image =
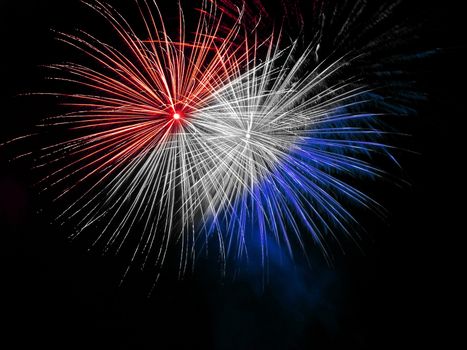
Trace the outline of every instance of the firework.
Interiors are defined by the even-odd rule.
[[[222,257],[233,256],[234,260],[249,257],[259,251],[261,264],[268,265],[268,247],[280,247],[293,257],[295,249],[307,251],[310,241],[314,242],[329,260],[333,257],[328,251],[331,240],[341,246],[342,239],[356,240],[361,227],[352,213],[352,207],[359,206],[383,216],[385,211],[377,202],[357,188],[358,179],[386,178],[390,175],[375,165],[374,158],[386,158],[398,165],[392,153],[396,149],[387,144],[385,125],[381,121],[384,115],[405,115],[411,112],[406,106],[417,96],[404,73],[398,70],[408,58],[398,51],[402,33],[410,33],[410,29],[402,26],[384,29],[384,21],[394,10],[396,3],[389,2],[370,8],[362,1],[344,2],[341,6],[316,0],[313,4],[314,15],[310,24],[312,36],[308,45],[301,35],[282,50],[280,34],[265,41],[257,40],[256,35],[247,45],[246,52],[255,52],[241,72],[237,71],[229,83],[215,93],[215,99],[199,120],[207,121],[210,115],[216,115],[216,122],[211,134],[215,141],[212,146],[218,167],[206,180],[212,191],[216,209],[205,228],[209,235],[217,235]],[[269,19],[263,18],[261,33]],[[305,24],[299,15],[301,30]],[[363,21],[356,26],[355,18]],[[253,22],[255,29],[261,25]]]
[[[236,42],[239,26],[234,22],[228,29],[214,3],[204,2],[194,34],[189,40],[186,33],[183,12],[179,6],[177,39],[169,36],[157,4],[143,1],[139,6],[146,32],[141,39],[124,18],[109,5],[96,2],[87,4],[109,23],[120,40],[120,50],[84,32],[77,35],[59,34],[60,40],[78,49],[97,63],[96,68],[72,63],[50,66],[62,75],[54,79],[75,84],[92,92],[85,94],[57,94],[69,100],[65,104],[74,108],[74,112],[46,121],[49,128],[63,128],[80,135],[43,149],[42,161],[49,167],[58,164],[57,168],[42,180],[47,189],[61,188],[55,200],[59,200],[84,185],[88,188],[66,207],[58,219],[64,222],[75,220],[76,236],[93,224],[104,223],[96,243],[104,242],[105,249],[122,246],[132,230],[139,224],[140,237],[135,253],[147,255],[156,250],[156,264],[162,264],[169,243],[173,240],[181,242],[183,263],[194,253],[193,244],[196,233],[195,216],[204,217],[205,199],[198,181],[203,171],[213,171],[202,164],[207,152],[202,150],[203,144],[194,144],[189,134],[197,131],[190,128],[190,120],[197,110],[207,106],[214,93],[230,79],[231,75],[246,58]]]
[[[264,264],[267,260],[268,241],[273,240],[275,245],[284,246],[293,256],[292,239],[305,250],[306,237],[310,237],[326,253],[325,241],[336,238],[343,233],[350,236],[357,223],[345,205],[350,202],[376,210],[380,209],[376,202],[342,179],[342,175],[353,177],[381,177],[385,173],[365,160],[366,155],[373,153],[385,154],[387,146],[379,142],[381,131],[370,124],[376,115],[365,111],[369,90],[352,79],[345,81],[335,78],[348,62],[345,58],[317,66],[308,72],[304,71],[315,50],[312,46],[295,58],[296,44],[279,51],[277,42],[270,40],[269,49],[260,64],[255,57],[250,60],[247,68],[214,94],[214,101],[207,107],[198,111],[189,122],[194,130],[204,130],[204,134],[192,133],[192,138],[201,137],[209,152],[203,151],[205,161],[213,170],[202,177],[204,193],[209,193],[210,207],[214,210],[205,229],[209,234],[218,234],[222,254],[226,256],[234,250],[236,258],[248,256],[248,242],[259,240]]]
[[[46,120],[47,130],[66,131],[64,140],[42,149],[37,167],[52,169],[41,182],[44,189],[54,194],[56,203],[67,203],[57,220],[75,226],[73,237],[81,236],[91,227],[100,234],[93,241],[105,250],[119,251],[125,243],[134,247],[130,264],[142,257],[142,264],[163,265],[170,246],[178,246],[181,275],[194,260],[198,245],[205,246],[215,235],[223,262],[232,254],[237,260],[248,256],[248,242],[259,242],[262,264],[266,265],[270,241],[294,255],[296,245],[306,252],[309,238],[327,254],[326,241],[343,236],[354,238],[354,228],[358,223],[349,209],[349,203],[380,211],[380,206],[348,181],[355,177],[384,177],[384,172],[370,163],[372,154],[389,155],[387,146],[380,139],[384,133],[377,126],[378,111],[397,107],[396,103],[388,103],[350,67],[367,68],[370,55],[366,50],[377,44],[360,45],[360,50],[347,50],[346,45],[352,26],[348,19],[340,27],[334,41],[344,52],[334,49],[326,53],[324,29],[329,23],[322,15],[310,44],[303,45],[304,37],[292,41],[284,39],[282,31],[271,29],[264,35],[268,22],[255,19],[254,12],[243,7],[219,6],[214,2],[203,1],[194,31],[187,30],[182,9],[178,5],[178,22],[172,35],[156,3],[138,2],[144,31],[140,34],[112,7],[97,1],[87,4],[109,23],[119,43],[111,45],[83,31],[75,35],[59,33],[60,40],[78,49],[90,64],[65,63],[51,66],[56,79],[87,92],[53,94],[63,97],[72,112]],[[377,74],[384,72],[378,65],[373,71]],[[360,11],[357,5],[351,12]]]

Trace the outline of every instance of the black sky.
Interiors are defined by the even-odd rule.
[[[345,347],[367,349],[446,343],[449,339],[444,332],[452,283],[450,263],[454,265],[453,241],[460,231],[454,228],[455,206],[451,197],[456,194],[461,175],[457,164],[465,159],[455,157],[456,141],[452,131],[463,117],[461,84],[465,76],[461,11],[448,1],[429,4],[425,1],[411,1],[408,19],[420,27],[420,47],[444,48],[420,67],[417,83],[428,99],[418,106],[419,114],[406,122],[407,130],[413,135],[409,143],[418,154],[401,154],[405,177],[412,184],[399,188],[383,183],[370,188],[390,213],[386,222],[368,219],[369,238],[361,251],[351,248],[346,255],[338,254],[331,268],[318,255],[311,270],[304,266],[292,267],[286,264],[273,270],[278,273],[264,291],[257,287],[258,271],[234,281],[221,282],[208,261],[202,261],[196,273],[182,281],[166,281],[158,286],[151,297],[147,298],[147,275],[135,276],[119,287],[123,264],[119,257],[103,256],[97,251],[88,252],[85,245],[70,243],[61,228],[50,224],[46,214],[36,212],[42,204],[31,186],[34,179],[26,162],[8,162],[23,146],[0,147],[0,318],[0,348],[55,346],[62,348],[85,347],[147,349],[340,349]],[[20,97],[21,93],[40,90],[44,83],[40,65],[60,61],[63,52],[50,29],[72,30],[83,22],[92,27],[94,18],[76,1],[42,0],[4,1],[0,3],[1,73],[0,143],[19,135],[54,109],[54,101],[32,97]],[[1,343],[18,345],[14,347],[3,347]]]

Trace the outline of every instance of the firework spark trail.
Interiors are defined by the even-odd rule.
[[[135,247],[130,264],[142,256],[142,266],[150,263],[160,268],[166,259],[169,246],[178,244],[180,251],[179,271],[182,276],[194,260],[196,247],[216,236],[222,261],[233,255],[239,259],[248,256],[248,241],[260,241],[262,265],[267,266],[269,241],[284,248],[293,256],[296,244],[305,252],[310,238],[328,255],[326,241],[340,241],[339,235],[354,238],[357,221],[348,208],[351,203],[377,211],[381,209],[377,203],[348,182],[348,178],[385,176],[384,172],[372,165],[370,159],[373,154],[388,154],[389,148],[380,139],[384,132],[375,127],[379,115],[374,107],[376,92],[349,68],[365,56],[365,50],[324,53],[323,42],[324,19],[310,44],[302,48],[302,36],[283,47],[283,32],[272,30],[265,36],[265,25],[253,24],[253,30],[243,25],[244,8],[238,7],[219,9],[214,1],[203,1],[194,35],[187,35],[182,9],[178,6],[177,38],[172,38],[156,3],[137,2],[146,32],[140,36],[121,15],[109,5],[97,1],[87,4],[107,21],[119,39],[121,46],[112,46],[85,32],[74,35],[60,33],[58,39],[76,48],[95,63],[95,67],[72,63],[53,65],[52,69],[60,74],[56,79],[79,87],[90,93],[61,93],[72,112],[46,121],[46,128],[67,129],[68,139],[42,149],[38,167],[54,168],[41,182],[44,189],[57,192],[56,203],[69,203],[58,219],[63,223],[71,222],[77,228],[74,237],[81,235],[90,227],[100,227],[99,235],[94,242],[107,250],[118,250],[129,241]],[[352,20],[346,20],[339,29],[337,40],[349,35]],[[357,5],[352,11],[359,13]]]
[[[340,81],[334,77],[350,60],[345,58],[317,66],[307,74],[303,73],[315,48],[310,47],[296,59],[295,45],[280,51],[277,41],[269,40],[269,50],[260,64],[255,56],[249,62],[245,72],[237,72],[237,76],[214,94],[215,102],[196,112],[190,122],[193,128],[206,130],[203,134],[193,133],[192,137],[202,136],[209,145],[211,163],[218,163],[214,172],[206,173],[202,179],[203,186],[211,195],[211,207],[215,208],[212,219],[205,228],[207,232],[217,234],[224,257],[234,250],[238,259],[247,254],[247,240],[261,240],[263,265],[267,259],[268,240],[274,239],[276,244],[284,244],[293,256],[290,240],[294,238],[305,251],[303,236],[310,235],[325,253],[325,241],[330,238],[338,240],[336,230],[352,236],[351,230],[357,223],[344,204],[349,201],[378,210],[378,203],[338,177],[343,173],[353,176],[383,176],[383,172],[364,160],[360,155],[375,152],[384,153],[387,146],[377,141],[382,132],[366,123],[377,115],[356,111],[365,108],[367,89],[354,80]],[[256,237],[245,238],[247,233]],[[339,198],[332,193],[339,193]]]
[[[204,144],[194,145],[187,135],[193,130],[186,130],[194,111],[207,105],[214,92],[226,82],[246,57],[235,41],[240,27],[235,23],[227,30],[222,26],[222,41],[219,32],[222,21],[214,3],[204,2],[194,36],[190,42],[186,38],[183,14],[179,7],[179,40],[173,41],[167,33],[162,16],[155,3],[155,10],[145,0],[140,7],[148,38],[140,39],[125,20],[111,7],[98,2],[89,5],[107,20],[120,38],[130,56],[84,32],[77,36],[61,33],[60,40],[79,49],[100,65],[99,70],[76,64],[55,65],[51,67],[66,75],[59,79],[95,90],[94,94],[62,94],[75,101],[66,104],[79,110],[48,121],[51,126],[68,126],[69,130],[83,132],[82,136],[45,148],[44,163],[58,163],[62,159],[75,159],[50,174],[42,181],[50,187],[56,187],[71,177],[78,179],[58,195],[57,200],[74,190],[76,186],[89,180],[94,182],[84,194],[67,208],[59,218],[66,221],[79,217],[77,224],[78,234],[91,225],[100,221],[107,222],[96,241],[105,240],[107,249],[114,245],[121,247],[134,225],[141,221],[145,224],[135,253],[146,255],[158,246],[157,264],[162,264],[168,245],[172,239],[180,240],[182,248],[181,270],[185,271],[187,262],[193,253],[195,229],[194,219],[203,209],[203,189],[196,185],[201,171],[213,172],[203,164]],[[160,15],[157,21],[151,14],[154,10]]]

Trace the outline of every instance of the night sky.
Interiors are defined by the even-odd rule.
[[[345,347],[365,349],[416,347],[437,342],[445,345],[449,338],[443,335],[451,285],[450,268],[452,245],[459,230],[454,229],[452,199],[459,175],[453,152],[456,140],[451,130],[463,116],[460,83],[465,72],[462,52],[461,13],[450,0],[431,4],[419,0],[411,2],[406,13],[398,15],[417,29],[419,49],[443,48],[419,65],[416,79],[418,89],[428,97],[417,104],[418,115],[397,122],[412,137],[403,144],[415,152],[401,152],[399,159],[404,169],[399,175],[411,184],[399,186],[384,181],[365,185],[365,190],[382,203],[390,215],[384,220],[369,215],[361,218],[367,231],[360,248],[349,243],[344,254],[336,249],[331,267],[317,251],[311,251],[311,268],[300,261],[272,262],[269,284],[262,286],[262,269],[247,268],[239,277],[222,279],[218,272],[216,257],[201,258],[194,273],[181,280],[169,277],[162,279],[148,297],[153,280],[150,273],[133,273],[120,285],[126,261],[122,256],[104,255],[98,250],[89,250],[86,242],[70,242],[64,229],[52,224],[46,202],[38,196],[33,184],[36,179],[27,160],[8,161],[31,146],[24,143],[0,148],[0,320],[0,347],[6,349],[56,346],[64,349],[89,347],[143,349],[341,349]],[[89,28],[100,28],[94,16],[76,0],[2,0],[0,4],[1,64],[1,114],[0,143],[25,133],[41,119],[54,114],[56,106],[54,99],[20,95],[28,92],[43,91],[46,72],[39,65],[61,62],[71,51],[54,40],[52,29],[70,31],[84,23]],[[125,9],[125,1],[117,1],[120,10]]]

